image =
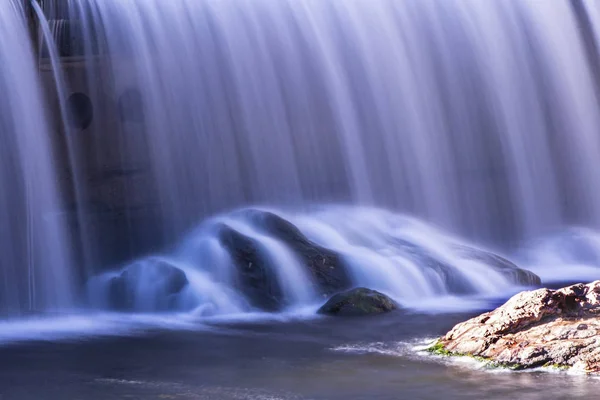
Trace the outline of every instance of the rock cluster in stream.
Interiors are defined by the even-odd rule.
[[[303,265],[322,296],[327,297],[351,287],[352,281],[340,255],[311,241],[294,225],[288,221],[270,212],[255,210],[252,216],[260,225],[265,232],[285,244]],[[265,254],[261,252],[258,243],[227,225],[223,224],[220,230],[219,239],[231,256],[237,268],[239,279],[238,290],[245,294],[251,303],[257,307],[270,311],[277,311],[284,305],[282,288],[277,278],[273,272],[275,268],[270,265],[271,261]]]
[[[549,366],[571,368],[591,373],[600,373],[600,280],[587,284],[578,284],[557,290],[543,289],[519,293],[499,308],[457,325],[449,332],[433,347],[432,351],[447,355],[468,355],[491,361],[499,365],[519,369]]]
[[[227,253],[233,265],[233,275],[227,285],[242,297],[245,303],[255,309],[276,313],[290,305],[285,293],[273,259],[259,240],[224,219],[210,226],[210,234]],[[144,312],[186,310],[194,307],[194,302],[181,299],[192,292],[185,271],[165,258],[147,258],[127,266],[109,280],[105,296],[109,297],[105,302],[112,310]],[[282,245],[294,257],[314,286],[314,292],[324,301],[355,286],[358,282],[354,282],[345,255],[312,241],[293,223],[272,212],[244,209],[243,222],[252,227],[254,233],[265,236]],[[449,295],[475,295],[481,289],[465,273],[440,256],[415,243],[390,235],[389,242],[406,258],[423,270],[425,276],[430,276],[441,283]],[[531,272],[520,268],[508,260],[487,251],[464,245],[455,244],[453,250],[464,262],[479,261],[502,275],[512,284],[530,287],[540,285],[540,278]],[[217,269],[221,265],[206,265],[202,267]],[[334,297],[331,301],[339,301],[340,297]]]

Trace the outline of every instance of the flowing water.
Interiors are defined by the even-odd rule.
[[[37,1],[2,0],[0,8],[0,316],[22,316],[0,321],[0,398],[209,398],[230,399],[437,398],[589,398],[599,391],[597,379],[544,372],[512,374],[486,370],[474,363],[450,364],[423,354],[418,347],[474,313],[492,308],[532,283],[511,262],[537,273],[545,286],[600,279],[600,5],[594,0],[43,0]],[[387,294],[403,307],[399,313],[363,320],[328,319],[314,315],[325,299],[317,277],[311,273],[315,253],[340,261],[327,269],[344,268],[350,286],[365,286]],[[262,288],[278,306],[267,308],[253,296]],[[115,258],[121,246],[137,259],[113,264]],[[137,246],[149,237],[161,246]]]
[[[476,0],[281,1],[253,0],[212,2],[199,0],[141,1],[62,0],[62,18],[70,18],[81,33],[81,44],[70,46],[91,55],[101,53],[107,62],[109,81],[91,81],[90,94],[103,93],[100,86],[111,86],[123,123],[123,165],[143,161],[152,172],[168,237],[190,228],[200,216],[250,204],[282,204],[299,206],[334,201],[390,208],[422,217],[453,231],[492,245],[529,238],[566,225],[579,224],[596,227],[600,224],[598,108],[596,43],[598,8],[595,2],[516,0],[483,2]],[[90,58],[88,69],[100,68],[95,58]]]
[[[0,393],[7,400],[62,399],[138,399],[301,400],[364,399],[473,400],[488,399],[559,400],[595,398],[600,388],[600,381],[590,377],[540,371],[520,373],[490,370],[467,360],[452,362],[433,359],[414,350],[426,338],[441,334],[453,324],[471,316],[466,314],[424,315],[403,314],[384,318],[337,320],[330,319],[301,321],[250,323],[214,323],[204,329],[192,329],[180,326],[175,330],[156,332],[141,337],[97,338],[93,340],[57,343],[39,343],[0,349]],[[114,331],[127,322],[114,320]]]
[[[386,293],[405,306],[415,309],[451,310],[478,306],[496,298],[504,298],[523,288],[509,275],[505,274],[485,257],[472,257],[482,251],[415,219],[379,209],[339,206],[328,206],[309,213],[276,213],[287,221],[291,221],[313,242],[340,254],[349,272],[352,286],[368,287]],[[154,265],[157,261],[181,268],[191,279],[189,286],[177,297],[179,311],[191,310],[195,315],[212,316],[258,311],[248,304],[237,290],[237,268],[233,260],[238,254],[224,246],[220,238],[223,224],[251,239],[274,271],[288,311],[314,313],[323,300],[313,287],[317,284],[307,274],[294,248],[286,249],[287,243],[269,231],[269,221],[264,215],[273,210],[243,209],[232,213],[210,219],[193,232],[169,254],[138,261],[126,268],[145,266],[146,273],[135,288],[134,311],[150,311],[164,294]],[[104,309],[112,297],[112,280],[120,273],[110,272],[90,280],[92,303]]]
[[[74,298],[73,275],[67,233],[61,224],[57,177],[54,167],[51,144],[53,134],[45,117],[45,109],[35,63],[24,10],[20,2],[11,0],[0,3],[0,186],[2,190],[0,201],[0,315],[72,307]]]
[[[119,169],[144,168],[151,177],[146,184],[130,185],[125,201],[135,210],[144,194],[152,191],[161,216],[153,229],[171,240],[185,234],[204,248],[170,252],[169,261],[197,277],[196,302],[221,315],[219,304],[227,310],[240,309],[231,257],[219,242],[211,219],[192,234],[199,219],[237,207],[262,203],[284,212],[310,239],[343,255],[354,284],[377,288],[408,304],[414,299],[454,296],[446,276],[463,278],[471,289],[457,293],[493,297],[520,289],[488,265],[460,257],[454,247],[459,240],[403,216],[412,215],[479,243],[507,251],[531,241],[522,262],[548,281],[597,278],[597,261],[582,260],[581,249],[573,249],[570,226],[583,225],[589,247],[596,251],[593,237],[600,221],[597,167],[600,151],[596,33],[599,8],[592,2],[495,1],[484,4],[477,0],[333,1],[134,1],[71,0],[45,3],[54,26],[70,25],[66,33],[80,33],[63,47],[75,56],[86,55],[87,73],[105,75],[109,80],[87,79],[92,104],[102,104],[108,87],[122,124],[113,145],[121,150]],[[310,282],[284,243],[234,213],[216,219],[255,241],[271,260],[288,304],[303,307],[318,302]],[[446,275],[428,271],[427,260],[411,258],[399,243],[407,243],[449,268]],[[92,283],[94,299],[110,296],[110,279],[103,276],[104,290]],[[153,303],[158,288],[136,294]],[[314,211],[314,204],[345,203],[349,207],[325,206],[325,211]],[[100,135],[88,139],[98,147],[107,139]],[[557,254],[565,251],[575,253],[565,261]],[[211,281],[219,290],[205,290]]]

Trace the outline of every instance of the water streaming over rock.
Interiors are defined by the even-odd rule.
[[[0,198],[0,315],[35,311],[63,309],[73,305],[74,295],[74,280],[67,234],[61,223],[57,176],[52,155],[52,133],[45,115],[45,108],[23,5],[20,1],[9,0],[0,2],[0,187],[2,191]]]
[[[40,24],[58,46],[54,61],[61,55],[67,77],[58,86],[73,99],[70,122],[82,135],[72,135],[74,190],[80,221],[122,219],[128,247],[135,248],[137,236],[154,235],[162,245],[186,237],[178,248],[128,264],[122,270],[93,278],[88,285],[92,304],[128,311],[196,311],[201,314],[228,314],[256,310],[281,311],[314,306],[333,293],[359,284],[380,290],[408,306],[454,296],[500,296],[522,285],[535,284],[535,278],[504,259],[441,232],[446,231],[501,249],[579,224],[591,239],[600,225],[600,83],[599,62],[600,9],[594,1],[480,0],[223,0],[43,0],[43,7],[50,21]],[[521,258],[543,276],[557,276],[556,269],[586,256],[561,239],[543,239]],[[124,230],[111,227],[81,238],[91,254],[116,252],[117,244],[97,249]],[[276,214],[249,209],[223,214],[227,210],[262,204]],[[594,275],[600,263],[589,259],[582,262]],[[105,265],[93,257],[85,263]],[[596,240],[585,240],[596,251]],[[215,216],[196,228],[199,220]]]
[[[424,309],[439,308],[440,302],[455,303],[462,297],[474,299],[504,297],[516,288],[539,285],[538,277],[501,257],[461,241],[415,219],[380,209],[351,206],[325,206],[312,211],[299,213],[262,209],[243,209],[210,219],[201,225],[167,256],[151,257],[126,266],[123,270],[101,275],[90,282],[92,305],[127,311],[192,311],[196,314],[206,316],[256,311],[313,312],[329,295],[358,286],[373,288],[387,294],[405,306]],[[187,275],[188,282],[176,284]]]

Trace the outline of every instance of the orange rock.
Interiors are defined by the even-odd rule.
[[[547,365],[557,365],[576,368],[588,372],[596,373],[600,371],[600,280],[587,284],[578,284],[557,290],[541,289],[517,294],[497,309],[457,325],[439,341],[450,353],[465,354],[485,358],[498,363],[516,365],[521,368],[532,368]]]

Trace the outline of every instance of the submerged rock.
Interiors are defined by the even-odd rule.
[[[146,259],[126,267],[119,275],[111,279],[109,283],[109,302],[110,308],[121,311],[138,311],[149,312],[174,310],[177,305],[177,297],[187,286],[189,282],[184,272],[180,269],[175,267],[160,259]]]
[[[470,281],[465,272],[458,269],[452,265],[440,259],[440,257],[433,254],[425,248],[409,241],[395,238],[392,243],[398,248],[400,248],[406,256],[410,258],[420,266],[429,270],[441,277],[442,281],[450,293],[460,295],[465,295],[478,293],[480,289],[474,282]],[[503,275],[510,282],[516,285],[530,287],[539,287],[541,284],[541,279],[537,275],[530,271],[521,268],[510,261],[494,253],[473,247],[453,244],[452,249],[459,260],[476,261],[480,262]]]
[[[600,372],[600,280],[586,285],[578,284],[557,290],[541,289],[517,294],[506,303],[497,309],[457,325],[440,340],[432,350],[447,355],[465,355],[477,357],[517,369],[533,368],[542,366],[573,367],[582,371],[596,373]]]
[[[317,312],[323,314],[339,316],[359,316],[372,315],[390,312],[399,308],[398,304],[393,300],[387,296],[377,291],[365,288],[356,288],[348,291],[336,294],[324,305]]]
[[[406,256],[410,258],[421,267],[426,269],[432,272],[441,278],[441,280],[450,293],[460,295],[474,294],[478,292],[479,288],[474,285],[463,272],[449,264],[440,260],[426,249],[408,241],[399,239],[395,239],[393,243],[396,247],[400,248]]]
[[[340,255],[311,241],[294,225],[288,221],[270,212],[255,210],[251,210],[249,215],[256,227],[272,238],[284,243],[289,250],[294,254],[316,287],[318,293],[326,297],[352,286],[351,280]],[[223,224],[219,229],[219,239],[232,258],[237,268],[239,280],[238,289],[247,297],[251,304],[267,311],[277,311],[284,306],[283,291],[274,272],[275,268],[271,265],[271,261],[261,250],[257,242],[227,225]]]
[[[521,286],[538,287],[541,285],[541,281],[540,277],[530,271],[521,268],[510,261],[494,253],[480,249],[475,248],[462,245],[457,245],[455,248],[461,256],[466,259],[483,262],[487,265],[503,275],[511,282]]]

